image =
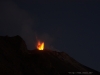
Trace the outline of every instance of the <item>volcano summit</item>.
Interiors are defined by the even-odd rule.
[[[81,64],[75,60],[67,54],[63,52],[59,52],[45,49],[43,50],[38,50],[36,49],[32,50],[28,50],[24,41],[20,36],[9,37],[7,36],[0,36],[0,60],[1,58],[0,63],[0,75],[69,75],[73,74],[90,75],[100,75],[100,73],[99,72],[85,66]]]

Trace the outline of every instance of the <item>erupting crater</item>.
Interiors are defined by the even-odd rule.
[[[40,50],[44,50],[44,42],[38,41],[37,44],[37,49]]]

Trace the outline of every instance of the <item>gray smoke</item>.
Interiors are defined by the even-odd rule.
[[[33,45],[32,47],[34,40],[34,34],[32,29],[32,25],[34,28],[35,26],[33,22],[33,20],[30,16],[28,12],[24,10],[19,8],[14,2],[10,1],[5,1],[1,3],[0,4],[1,5],[0,8],[1,9],[0,16],[0,35],[4,35],[5,37],[5,35],[12,36],[20,35],[25,41],[27,45],[28,49],[33,49]]]
[[[45,42],[45,48],[48,49],[54,49],[51,44],[53,41],[53,39],[47,34],[46,33],[41,35],[35,34],[35,31],[34,30],[36,26],[35,25],[33,22],[34,22],[33,18],[30,17],[29,12],[26,11],[22,9],[15,3],[11,1],[3,1],[5,2],[1,2],[0,5],[0,11],[1,9],[0,14],[0,35],[6,36],[4,35],[13,36],[20,35],[25,41],[28,48],[30,50],[34,49],[36,45],[36,37],[39,37],[37,38]]]

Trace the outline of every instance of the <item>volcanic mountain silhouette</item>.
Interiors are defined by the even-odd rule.
[[[100,72],[94,70],[81,64],[75,60],[67,54],[63,52],[59,52],[45,49],[46,50],[40,51],[36,49],[30,51],[28,50],[24,41],[20,36],[9,37],[7,36],[0,36],[0,60],[1,58],[0,63],[0,75],[69,75],[73,74],[90,75],[100,75]]]

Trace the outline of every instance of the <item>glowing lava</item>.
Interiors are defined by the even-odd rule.
[[[37,49],[39,50],[43,50],[44,48],[44,42],[38,41],[37,44]]]

